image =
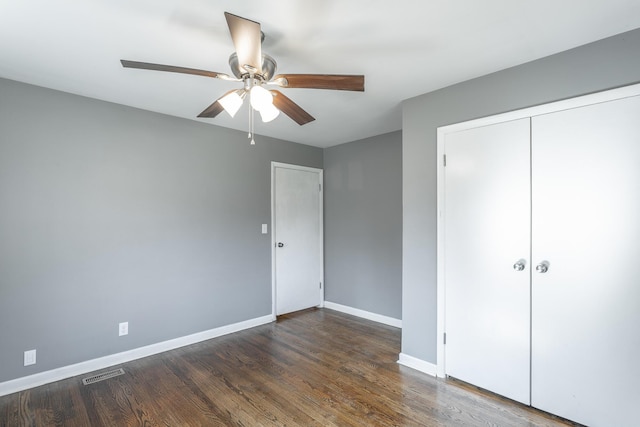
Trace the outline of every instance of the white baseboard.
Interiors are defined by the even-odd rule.
[[[374,313],[343,305],[327,301],[324,301],[324,308],[331,309],[359,317],[374,321],[391,326],[402,328],[402,320]]]
[[[419,371],[435,377],[437,376],[437,366],[433,364],[406,354],[400,352],[398,363],[405,366],[415,369]]]
[[[217,328],[170,340],[83,362],[0,383],[0,396],[6,395],[42,385],[80,375],[156,354],[193,344],[210,339],[269,323],[273,321],[272,314]]]

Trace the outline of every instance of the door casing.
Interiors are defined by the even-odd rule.
[[[276,304],[277,300],[276,255],[276,208],[275,201],[276,183],[275,176],[276,168],[283,168],[318,173],[320,186],[319,191],[319,261],[318,259],[320,275],[319,281],[321,285],[319,289],[318,307],[324,307],[324,247],[323,238],[324,234],[323,229],[323,192],[324,188],[323,181],[323,171],[322,169],[271,161],[271,249],[272,271],[272,317],[275,321],[277,310]]]

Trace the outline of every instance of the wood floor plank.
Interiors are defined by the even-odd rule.
[[[6,396],[0,397],[0,427],[29,426],[377,426],[570,426],[574,424],[455,380],[436,379],[396,363],[400,349],[400,329],[325,309],[312,309],[279,317],[276,322],[123,364],[126,374],[86,386],[76,377]]]
[[[234,345],[224,350],[211,355],[204,360],[188,360],[192,364],[198,366],[199,371],[203,376],[199,379],[205,382],[212,376],[219,379],[220,384],[224,384],[226,394],[231,394],[239,403],[237,410],[249,413],[255,418],[264,418],[268,425],[317,425],[311,417],[297,407],[289,408],[290,402],[283,398],[281,393],[274,392],[268,384],[280,381],[280,377],[269,377],[264,375],[262,367],[247,366],[239,362],[237,357],[241,353],[233,351]],[[280,382],[278,388],[283,387]],[[228,354],[230,349],[233,354]],[[251,422],[251,418],[246,421]]]
[[[0,404],[0,426],[9,425],[19,425],[19,411],[20,405],[18,392],[13,394],[5,397],[7,401],[4,405]]]

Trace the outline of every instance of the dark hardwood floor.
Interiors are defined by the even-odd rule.
[[[280,317],[276,322],[121,365],[126,374],[86,386],[81,381],[87,374],[0,398],[0,426],[329,426],[547,426],[570,425],[565,421],[453,380],[436,379],[396,363],[400,349],[400,330],[326,309],[313,309]]]

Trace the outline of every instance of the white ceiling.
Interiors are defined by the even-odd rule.
[[[276,59],[281,73],[365,74],[365,93],[303,89],[282,89],[287,95],[317,119],[301,127],[284,115],[269,124],[256,124],[256,133],[316,146],[325,147],[401,129],[401,100],[640,27],[640,0],[271,0],[0,0],[0,77],[240,130],[248,130],[248,114],[245,107],[233,120],[225,112],[213,119],[195,119],[198,114],[222,94],[242,84],[190,75],[121,68],[119,60],[124,59],[181,66],[230,73],[227,60],[233,49],[223,12],[227,11],[260,22],[266,37],[262,50]],[[34,105],[34,118],[43,113]]]

